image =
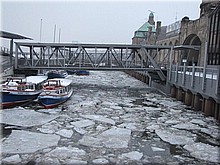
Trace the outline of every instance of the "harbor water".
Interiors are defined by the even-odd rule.
[[[95,165],[103,164],[118,165],[124,164],[129,165],[167,164],[167,165],[190,164],[220,164],[219,155],[220,144],[219,125],[213,117],[205,117],[201,112],[197,112],[186,106],[182,103],[161,93],[155,89],[149,87],[144,83],[122,72],[116,72],[92,71],[89,76],[81,76],[73,75],[69,77],[72,81],[72,85],[74,92],[71,98],[66,102],[56,108],[50,109],[44,109],[36,104],[25,107],[18,107],[1,111],[1,124],[2,128],[1,147],[1,151],[2,155],[1,164],[44,165],[88,164]]]

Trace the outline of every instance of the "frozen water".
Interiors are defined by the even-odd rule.
[[[84,136],[83,138],[79,140],[80,144],[88,146],[98,147],[102,147],[103,145],[108,148],[126,148],[128,147],[128,143],[130,140],[131,130],[122,128],[112,128],[107,130],[95,137],[88,136]]]
[[[99,137],[104,140],[103,141],[106,147],[111,148],[124,148],[128,147],[128,143],[130,139],[131,131],[132,130],[121,128],[112,128],[108,130],[107,130],[101,134],[100,133]]]
[[[206,121],[205,123],[202,119],[193,119],[189,122],[203,126],[206,125]]]
[[[134,161],[138,161],[143,157],[143,153],[141,153],[137,151],[133,151],[131,152],[122,154],[121,157],[122,158],[127,158]]]
[[[31,160],[36,161],[36,164],[48,164],[53,165],[70,164],[118,164],[166,164],[210,164],[210,162],[216,163],[217,157],[216,149],[219,144],[219,127],[215,120],[211,117],[204,117],[202,113],[189,110],[183,104],[165,96],[154,92],[154,89],[148,88],[146,84],[132,78],[122,72],[91,72],[91,76],[72,76],[74,92],[72,98],[59,107],[47,110],[43,109],[35,111],[17,108],[1,111],[0,113],[4,119],[4,138],[1,140],[3,148],[3,160],[14,161],[24,165]],[[178,145],[176,154],[180,156],[172,155],[173,148],[168,143]],[[196,145],[199,139],[203,142],[207,142],[212,145],[200,144]],[[180,154],[178,151],[179,144],[181,149]],[[27,130],[23,132],[14,129]],[[15,156],[18,151],[19,157]],[[61,108],[66,106],[66,110]],[[187,153],[191,154],[190,158]],[[185,148],[181,147],[185,144]]]
[[[182,123],[178,124],[171,127],[181,129],[188,130],[200,130],[200,127],[197,125],[190,123]]]
[[[97,121],[98,121],[110,124],[115,125],[115,121],[111,119],[105,117],[101,115],[81,115],[82,117]]]
[[[119,125],[118,126],[118,127],[130,129],[133,131],[137,130],[136,131],[138,130],[136,126],[136,123],[124,123]]]
[[[201,143],[196,143],[188,145],[185,145],[184,148],[185,149],[189,151],[191,156],[196,157],[196,158],[211,162],[220,163],[219,154],[220,148],[218,147],[214,147],[208,144],[206,144],[199,142]]]
[[[51,134],[56,132],[57,131],[61,128],[61,125],[56,121],[52,121],[43,125],[42,126],[41,128],[38,128],[36,129],[43,133],[47,133]]]
[[[59,116],[44,114],[45,113],[40,113],[33,110],[18,109],[14,108],[12,109],[5,109],[4,111],[0,111],[0,114],[2,117],[1,123],[4,123],[10,125],[15,125],[19,126],[28,127],[39,125],[41,125],[50,121],[58,117]]]
[[[73,131],[71,130],[63,129],[56,132],[56,134],[57,134],[67,138],[71,138],[72,134],[73,136]]]
[[[75,127],[74,126],[74,130],[78,133],[82,135],[86,134],[87,132],[87,131],[81,128]]]
[[[97,165],[104,165],[109,164],[109,161],[107,159],[103,158],[98,158],[100,159],[95,159],[91,162]]]
[[[162,140],[171,144],[181,145],[186,144],[192,144],[194,141],[195,137],[196,136],[192,134],[192,133],[184,131],[177,130],[171,129],[159,129],[154,131],[156,132],[156,133]]]
[[[3,163],[6,164],[19,164],[21,161],[21,159],[19,155],[17,154],[15,155],[13,155],[9,157],[7,157],[3,159],[2,160]]]
[[[57,158],[62,164],[66,164],[71,162],[71,160],[83,161],[82,160],[84,157],[85,159],[86,152],[84,150],[74,147],[68,146],[70,147],[56,147],[56,148],[45,155],[47,157],[53,158]]]
[[[214,137],[216,139],[220,139],[220,130],[219,129],[207,128],[201,128],[201,132],[205,133],[211,136],[212,137]]]
[[[51,146],[55,146],[57,145],[59,140],[60,140],[60,136],[56,135],[46,134],[39,133],[20,130],[13,130],[11,134],[2,144],[2,152],[5,153],[33,153],[41,149],[43,149]]]
[[[90,120],[79,120],[81,121],[71,122],[71,124],[78,128],[81,128],[90,126],[95,124],[96,123]]]
[[[154,146],[151,147],[154,152],[159,151],[165,151],[165,149],[157,147],[152,147]]]

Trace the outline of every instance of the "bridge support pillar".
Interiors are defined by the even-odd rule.
[[[212,114],[213,108],[213,101],[210,99],[205,99],[204,113],[206,116],[212,116],[213,112]]]
[[[191,92],[187,91],[185,93],[185,98],[184,102],[187,106],[191,106],[192,102],[192,96]]]
[[[176,95],[176,88],[177,87],[173,86],[171,88],[171,97],[173,97],[173,99]]]
[[[220,104],[218,104],[217,113],[218,111],[217,115],[217,119],[220,123]]]
[[[215,107],[214,118],[219,121],[220,121],[220,104],[216,103],[215,102]]]
[[[177,91],[177,99],[178,101],[182,101],[183,100],[183,96],[182,92],[183,92],[181,88],[180,87]]]
[[[202,108],[200,100],[202,98],[198,95],[195,95],[194,98],[194,102],[193,107],[195,111],[197,111],[201,110],[201,106]]]

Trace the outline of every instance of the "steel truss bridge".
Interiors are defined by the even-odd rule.
[[[142,45],[111,44],[82,44],[60,43],[25,43],[17,42],[15,52],[15,69],[45,69],[84,70],[136,70],[153,71],[158,74],[162,81],[165,81],[166,77],[161,69],[161,64],[167,63],[171,65],[171,59],[173,47],[171,46]],[[161,50],[165,50],[166,55],[162,57],[161,55]],[[155,59],[160,59],[162,58],[161,63],[157,63]]]

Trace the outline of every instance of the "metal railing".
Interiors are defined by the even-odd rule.
[[[204,69],[203,67],[192,65],[194,66],[189,66],[183,65],[185,66],[179,66],[177,63],[176,65],[172,65],[171,69],[169,73],[169,83],[190,91],[195,93],[199,93],[206,96],[207,97],[211,97],[215,99],[220,101],[220,80],[219,82],[220,74],[220,67],[207,67]]]

